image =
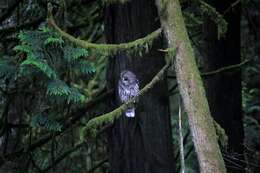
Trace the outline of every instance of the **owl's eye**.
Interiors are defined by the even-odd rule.
[[[128,79],[127,78],[123,78],[124,81],[128,81]]]

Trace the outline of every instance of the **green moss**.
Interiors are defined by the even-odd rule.
[[[175,58],[176,54],[176,48],[167,48],[166,51],[167,52],[165,58],[167,63],[172,64],[174,64],[174,62],[173,62]]]
[[[113,44],[97,44],[78,39],[67,33],[57,26],[52,16],[51,7],[50,5],[48,8],[48,22],[50,26],[51,26],[63,37],[76,45],[89,50],[96,54],[102,54],[100,55],[110,56],[115,55],[115,54],[120,52],[124,52],[128,54],[137,53],[142,55],[144,51],[145,52],[148,52],[152,46],[153,41],[161,35],[161,29],[159,29],[151,33],[144,37],[127,43]]]
[[[216,131],[216,135],[217,133],[218,140],[223,148],[226,148],[228,145],[228,136],[226,134],[224,129],[215,121],[214,120],[214,124]]]
[[[224,37],[226,32],[227,32],[227,26],[228,24],[222,15],[213,7],[207,3],[201,0],[196,0],[196,1],[200,6],[201,11],[202,13],[207,15],[210,16],[211,20],[215,22],[217,26],[218,32],[218,38],[223,37]]]

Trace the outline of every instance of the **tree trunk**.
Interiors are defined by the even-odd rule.
[[[216,132],[213,124],[213,120],[211,116],[202,81],[196,64],[193,50],[187,33],[182,15],[181,8],[178,0],[156,0],[163,29],[167,39],[170,48],[177,48],[175,60],[175,68],[177,80],[184,105],[185,111],[187,112],[192,136],[200,167],[200,172],[205,173],[225,173],[226,171],[224,163],[217,141]]]
[[[241,85],[241,73],[240,69],[236,69],[230,72],[221,73],[205,78],[204,82],[210,108],[212,115],[222,128],[224,128],[229,140],[228,139],[229,144],[228,149],[229,153],[227,155],[232,158],[226,158],[232,161],[226,162],[228,172],[244,172],[243,168],[243,164],[232,159],[234,157],[237,159],[244,160],[243,153],[243,140],[244,136],[242,116]],[[228,23],[228,30],[225,37],[218,40],[217,27],[213,21],[207,21],[204,26],[203,29],[204,44],[201,44],[203,53],[202,60],[204,64],[204,71],[211,71],[222,67],[240,63],[240,13],[239,4],[236,7],[225,14],[225,18]],[[227,1],[223,2],[211,1],[216,10],[222,14],[231,4],[233,2]],[[240,169],[234,168],[236,165],[231,163],[238,163],[241,167]]]
[[[109,161],[113,173],[170,173],[174,172],[175,168],[174,164],[169,111],[166,80],[163,80],[158,83],[147,93],[139,101],[137,105],[136,118],[128,118],[124,115],[114,122],[114,124],[108,135]],[[131,41],[141,37],[145,36],[160,27],[156,8],[154,2],[150,0],[132,0],[131,2],[120,5],[116,4],[108,6],[106,10],[106,37],[108,43],[119,43]],[[159,39],[154,43],[151,51],[142,56],[138,55],[128,55],[124,53],[118,53],[115,57],[110,57],[107,74],[108,88],[112,88],[116,89],[120,71],[127,69],[135,73],[140,83],[140,88],[143,88],[165,64],[164,57],[157,49],[162,47],[162,41]],[[115,89],[114,97],[111,99],[112,107],[118,107],[120,103]]]

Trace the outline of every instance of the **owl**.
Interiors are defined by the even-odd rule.
[[[133,97],[135,97],[137,94],[138,96],[139,88],[139,82],[136,76],[133,72],[126,70],[125,70],[120,73],[120,78],[118,82],[118,93],[121,103],[125,103]],[[128,117],[135,117],[135,109],[134,105],[130,105],[125,112],[125,116]]]

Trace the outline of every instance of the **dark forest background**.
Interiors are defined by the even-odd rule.
[[[119,0],[0,0],[0,173],[33,173],[37,172],[100,173],[120,173],[181,172],[178,122],[179,94],[173,69],[169,70],[165,79],[156,84],[137,104],[138,117],[130,120],[123,116],[90,130],[85,127],[90,119],[111,111],[120,105],[116,95],[117,80],[122,69],[129,69],[139,76],[142,89],[165,64],[164,58],[165,40],[162,36],[153,40],[149,40],[126,51],[109,52],[105,45],[102,52],[83,48],[64,38],[47,23],[47,3],[51,4],[54,18],[58,26],[75,37],[94,43],[124,43],[145,37],[160,27],[160,22],[154,0],[133,0],[126,2]],[[224,1],[204,0],[180,0],[182,11],[204,84],[208,101],[213,118],[225,131],[226,137],[219,137],[222,154],[228,173],[260,173],[260,58],[260,0],[228,0]],[[186,173],[200,172],[186,116],[183,113],[183,138]]]

